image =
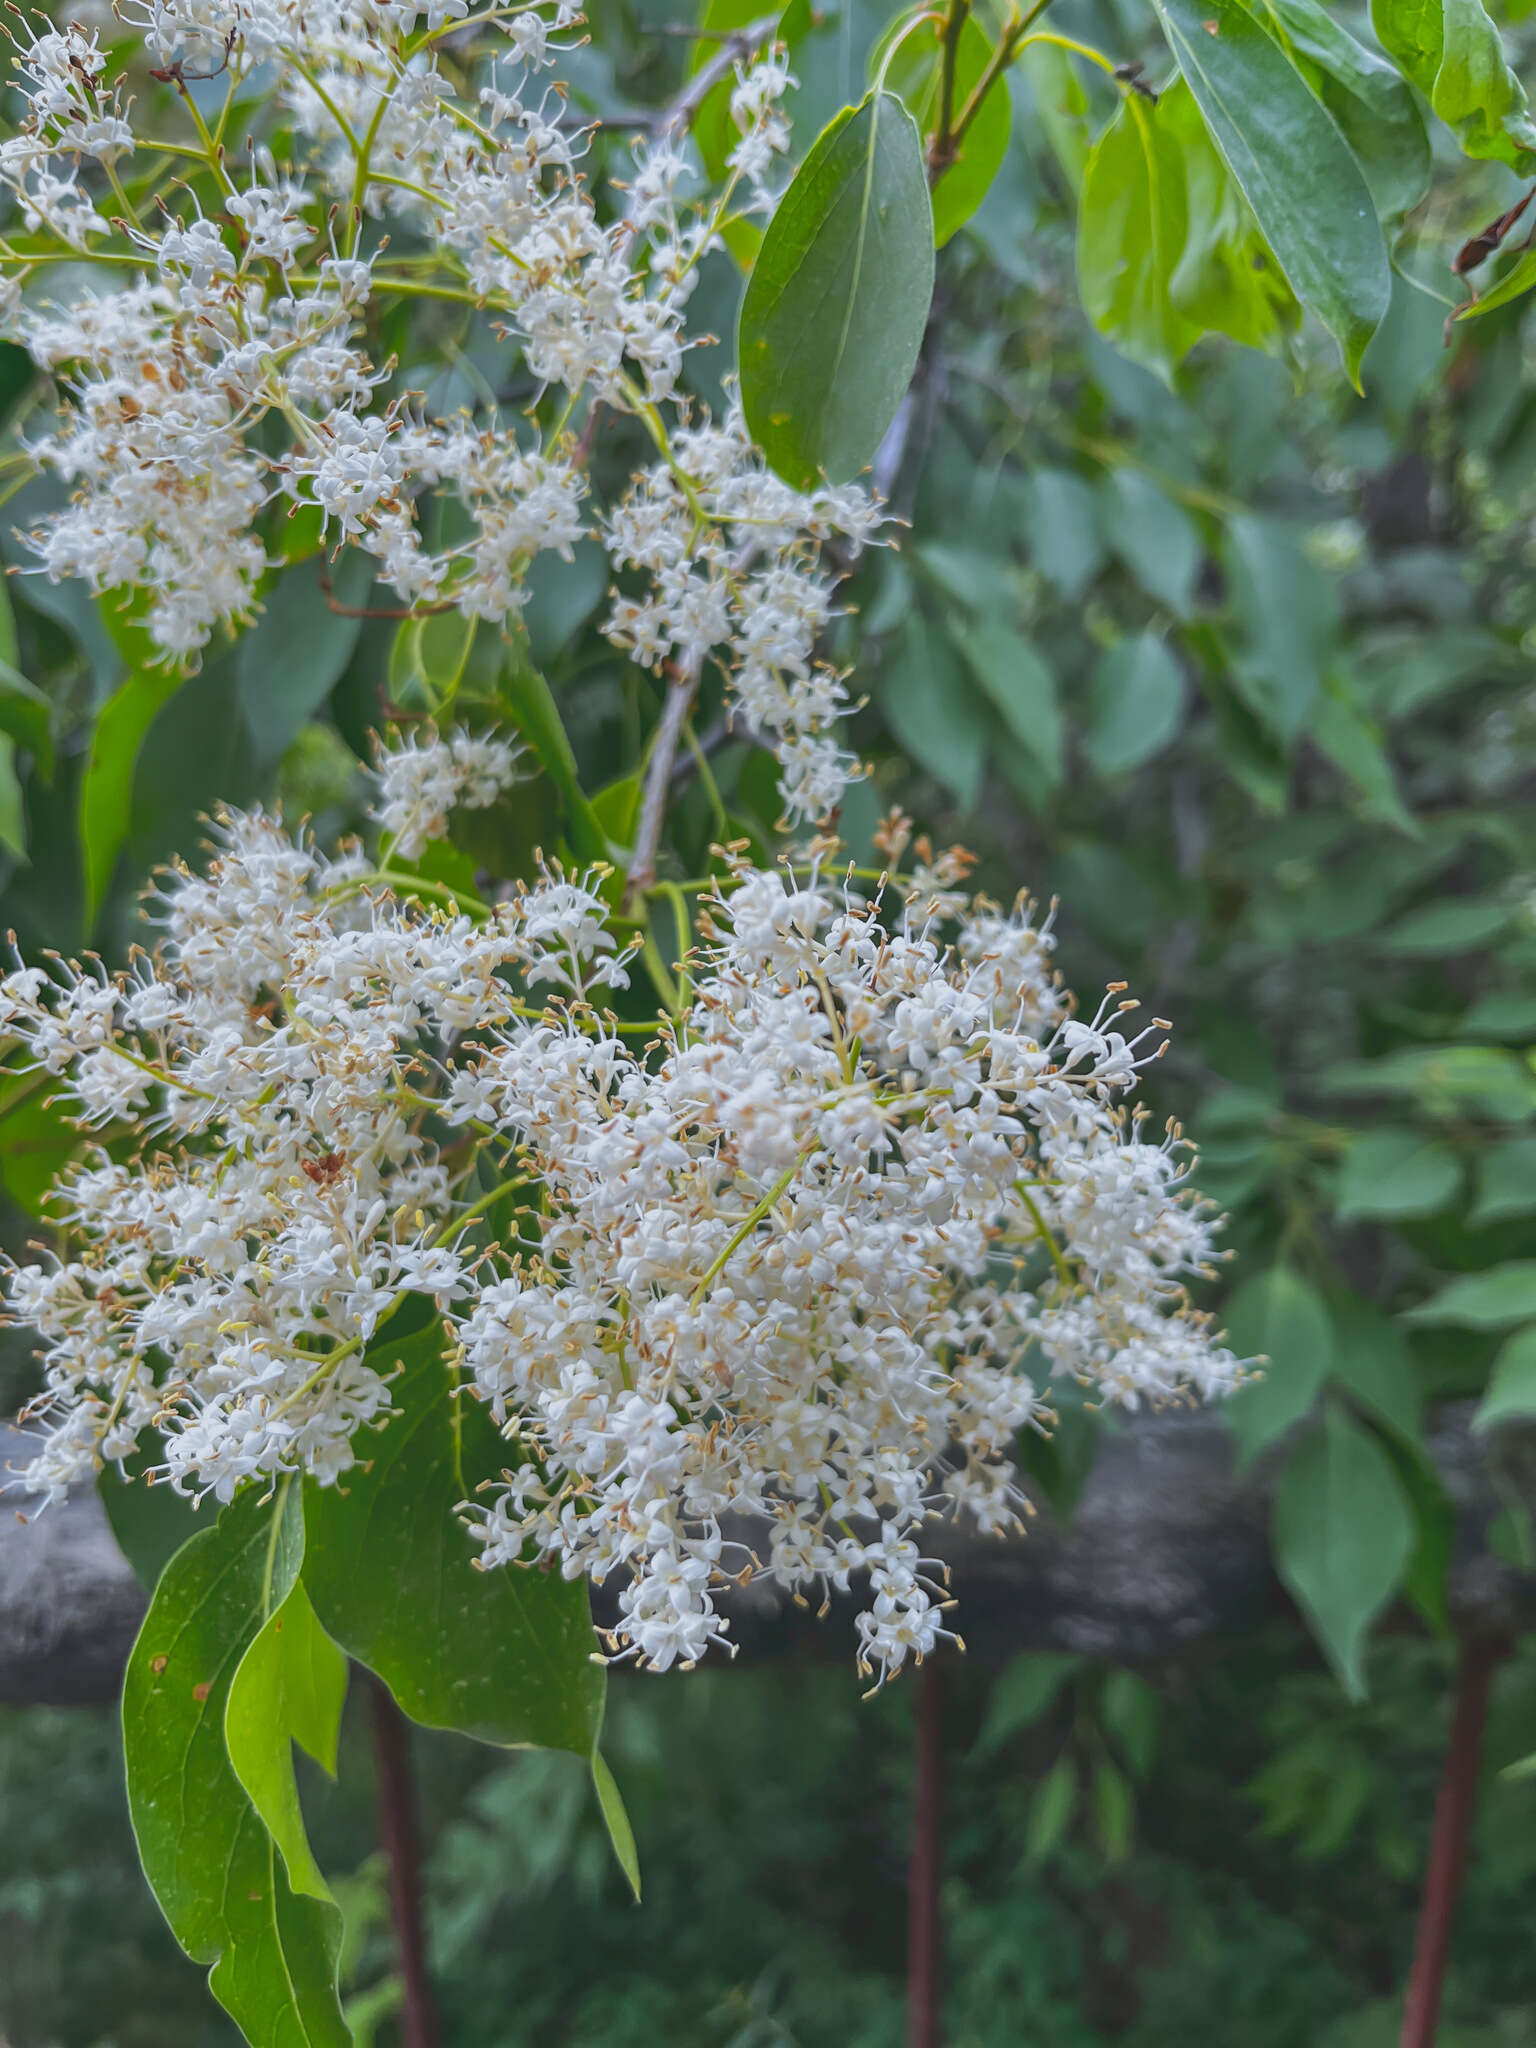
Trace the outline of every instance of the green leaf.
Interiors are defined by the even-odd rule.
[[[611,1770],[601,1753],[594,1748],[591,1760],[592,1777],[600,1808],[616,1858],[629,1884],[636,1903],[641,1901],[642,1894],[640,1866],[633,1830],[618,1787]]]
[[[333,572],[327,557],[316,556],[285,569],[265,593],[263,613],[240,640],[235,657],[236,690],[262,765],[274,764],[310,718],[320,709],[347,665],[359,636],[361,620],[333,607],[342,605],[353,610],[365,604],[374,579],[371,558],[349,549],[334,571],[334,592],[326,591]]]
[[[1511,1138],[1484,1153],[1479,1161],[1478,1197],[1467,1221],[1475,1229],[1513,1217],[1536,1213],[1536,1137]]]
[[[52,727],[52,704],[47,695],[32,683],[7,659],[0,659],[0,730],[33,755],[38,771],[46,780],[51,781],[56,764]]]
[[[458,1511],[507,1461],[506,1445],[483,1407],[460,1390],[445,1360],[447,1337],[436,1317],[403,1337],[390,1328],[370,1348],[369,1359],[379,1370],[400,1367],[390,1386],[394,1412],[370,1443],[368,1461],[348,1474],[344,1487],[308,1488],[305,1511],[309,1558],[304,1580],[322,1627],[347,1651],[383,1679],[405,1712],[424,1725],[455,1730],[488,1742],[565,1749],[590,1758],[600,1728],[604,1690],[583,1584],[519,1565],[478,1570],[479,1546],[472,1541]]]
[[[1083,735],[1083,749],[1099,774],[1111,777],[1135,769],[1164,749],[1176,735],[1183,721],[1185,690],[1183,672],[1161,636],[1149,629],[1108,649],[1096,665],[1090,684],[1088,722]]]
[[[93,927],[107,893],[130,822],[134,772],[141,746],[156,715],[187,679],[183,675],[162,669],[146,669],[130,674],[104,705],[94,725],[79,797],[79,833],[83,859],[87,928]]]
[[[1477,319],[1510,303],[1536,286],[1536,247],[1521,252],[1508,271],[1488,290],[1475,301],[1461,307],[1453,317],[1459,322]]]
[[[1083,1667],[1084,1659],[1077,1654],[1060,1652],[1024,1652],[1010,1660],[992,1686],[983,1723],[969,1758],[977,1764],[996,1754],[1014,1735],[1037,1724],[1057,1701],[1062,1691]]]
[[[1359,1295],[1335,1297],[1329,1305],[1334,1334],[1333,1380],[1407,1445],[1419,1445],[1421,1437],[1420,1396],[1411,1356],[1396,1323]]]
[[[1095,492],[1086,479],[1069,470],[1043,466],[1030,471],[1025,506],[1025,528],[1031,565],[1070,602],[1079,598],[1104,562],[1104,547],[1098,529],[1098,506]]]
[[[82,1149],[83,1139],[66,1109],[50,1097],[57,1078],[45,1073],[22,1075],[0,1099],[0,1177],[9,1196],[31,1216],[46,1217],[48,1196],[64,1167]]]
[[[1480,950],[1499,937],[1512,921],[1513,907],[1501,900],[1481,901],[1457,898],[1428,905],[1408,914],[1383,934],[1381,942],[1384,952],[1425,957],[1458,955]]]
[[[1400,219],[1419,203],[1427,190],[1432,166],[1429,140],[1418,105],[1397,67],[1358,43],[1317,0],[1263,0],[1272,21],[1305,78],[1334,119],[1366,179],[1378,214],[1384,219]]]
[[[1026,41],[1015,63],[1027,79],[1033,96],[1035,117],[1072,192],[1080,195],[1092,141],[1089,99],[1073,61],[1066,51],[1050,43]]]
[[[1300,305],[1265,240],[1252,208],[1217,148],[1184,79],[1177,80],[1161,97],[1158,114],[1181,151],[1185,192],[1186,240],[1169,285],[1179,309],[1200,328],[1225,333],[1249,348],[1275,352],[1300,319]]]
[[[963,810],[973,809],[980,795],[990,737],[987,723],[969,690],[948,637],[932,631],[922,613],[910,614],[891,653],[881,669],[875,700],[899,742],[912,758],[947,787]]]
[[[1053,786],[1062,777],[1063,728],[1053,676],[1039,655],[1018,633],[994,618],[975,622],[952,619],[949,630],[974,676],[1011,731]]]
[[[582,788],[575,756],[552,694],[542,674],[527,662],[517,659],[515,650],[500,679],[500,696],[516,726],[531,745],[539,761],[560,794],[566,812],[566,830],[573,850],[582,861],[606,861],[611,852],[608,840]]]
[[[1167,378],[1200,336],[1201,329],[1178,304],[1171,284],[1188,236],[1188,220],[1182,149],[1167,120],[1137,95],[1128,95],[1086,160],[1078,212],[1077,265],[1079,292],[1088,319],[1127,355]]]
[[[1240,1462],[1245,1465],[1309,1411],[1334,1362],[1334,1335],[1327,1307],[1320,1295],[1289,1266],[1278,1265],[1249,1279],[1236,1291],[1227,1313],[1229,1340],[1239,1355],[1266,1358],[1262,1379],[1231,1394],[1221,1409],[1238,1442]]]
[[[178,1941],[194,1960],[213,1965],[210,1987],[255,2048],[341,2048],[349,2041],[336,1986],[340,1916],[331,1904],[293,1892],[278,1858],[276,1845],[237,1779],[225,1745],[225,1712],[234,1676],[253,1641],[293,1589],[304,1550],[297,1487],[284,1483],[274,1495],[250,1487],[175,1555],[161,1577],[124,1676],[123,1721],[130,1812],[145,1872]]]
[[[1366,1630],[1400,1584],[1414,1544],[1414,1523],[1410,1506],[1390,1459],[1371,1433],[1339,1409],[1330,1408],[1322,1428],[1309,1433],[1287,1464],[1276,1495],[1272,1519],[1272,1538],[1278,1574],[1299,1604],[1349,1696],[1359,1700],[1365,1693],[1363,1658]]]
[[[1481,1272],[1460,1276],[1408,1313],[1408,1320],[1422,1324],[1439,1324],[1478,1329],[1494,1329],[1536,1318],[1536,1260],[1513,1261]]]
[[[1146,1681],[1132,1671],[1118,1670],[1110,1673],[1104,1682],[1101,1709],[1104,1726],[1115,1738],[1134,1778],[1139,1781],[1147,1777],[1155,1759],[1159,1732],[1160,1710],[1158,1695]]]
[[[1107,1861],[1122,1862],[1131,1850],[1134,1816],[1134,1795],[1128,1779],[1115,1765],[1102,1758],[1095,1764],[1092,1780],[1092,1795],[1096,1827]]]
[[[1070,1827],[1077,1807],[1079,1788],[1076,1764],[1070,1755],[1058,1759],[1039,1786],[1031,1802],[1026,1823],[1026,1862],[1031,1865],[1043,1864],[1063,1841]]]
[[[981,103],[956,156],[931,190],[935,247],[942,247],[982,204],[1007,153],[1011,130],[1011,106],[1005,78],[998,78]],[[922,17],[914,27],[908,15],[898,15],[874,48],[870,61],[871,80],[899,97],[913,117],[925,145],[931,145],[940,122],[945,25],[940,16]],[[953,78],[952,115],[957,117],[985,72],[993,54],[993,43],[972,14],[964,18],[956,50]],[[899,46],[887,63],[886,54],[899,35]]]
[[[1531,1323],[1508,1338],[1496,1356],[1488,1388],[1471,1424],[1475,1431],[1483,1431],[1507,1420],[1528,1418],[1536,1414],[1536,1323]]]
[[[1536,1077],[1525,1061],[1503,1048],[1454,1044],[1428,1047],[1407,1047],[1376,1060],[1346,1062],[1326,1071],[1320,1082],[1323,1093],[1338,1095],[1398,1094],[1413,1099],[1427,1115],[1450,1118],[1472,1113],[1507,1122],[1522,1122],[1536,1112]]]
[[[162,1454],[157,1436],[142,1440],[128,1461],[107,1463],[98,1480],[98,1494],[115,1538],[144,1590],[152,1594],[165,1567],[188,1540],[207,1526],[207,1516],[198,1516],[193,1502],[165,1481],[152,1485],[145,1473],[160,1461]]]
[[[894,94],[872,93],[837,116],[817,139],[768,226],[743,302],[738,337],[741,396],[748,427],[774,471],[795,488],[810,489],[824,473],[833,483],[849,480],[872,459],[911,381],[926,324],[934,277],[933,226],[920,140],[911,117]]]
[[[1371,0],[1371,25],[1386,51],[1429,99],[1434,112],[1454,130],[1464,151],[1473,157],[1498,159],[1524,171],[1536,142],[1536,128],[1528,117],[1526,92],[1507,62],[1499,32],[1479,0]]]
[[[1242,513],[1227,522],[1223,556],[1234,609],[1244,629],[1244,645],[1232,669],[1232,680],[1251,709],[1284,741],[1293,741],[1314,716],[1321,690],[1321,661],[1336,621],[1337,599],[1327,578],[1304,556],[1293,528],[1279,519]]]
[[[1463,1172],[1457,1155],[1444,1143],[1415,1130],[1384,1128],[1366,1134],[1352,1141],[1335,1192],[1335,1211],[1340,1222],[1433,1215],[1448,1207],[1459,1193]]]
[[[1274,37],[1236,0],[1153,0],[1164,34],[1219,150],[1252,209],[1267,244],[1302,304],[1328,327],[1340,344],[1350,377],[1358,383],[1359,361],[1391,302],[1391,272],[1371,193],[1338,128]]]
[[[1364,812],[1410,837],[1420,837],[1423,829],[1403,801],[1381,726],[1363,712],[1344,675],[1332,670],[1323,677],[1322,690],[1311,715],[1309,735],[1315,744],[1354,785],[1361,798]]]
[[[230,1765],[282,1854],[293,1892],[328,1900],[331,1895],[310,1849],[302,1817],[291,1749],[295,1743],[334,1777],[341,1713],[347,1686],[347,1660],[319,1626],[302,1581],[298,1581],[250,1644],[235,1673],[226,1703],[224,1729]]]
[[[1191,610],[1204,553],[1200,531],[1191,514],[1141,471],[1127,466],[1110,472],[1099,492],[1100,522],[1107,543],[1147,593],[1180,618]]]

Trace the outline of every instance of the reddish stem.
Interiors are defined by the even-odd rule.
[[[1451,1730],[1438,1795],[1399,2048],[1434,2048],[1453,1925],[1463,1880],[1476,1797],[1491,1678],[1507,1649],[1495,1641],[1484,1639],[1465,1642],[1458,1670]]]
[[[406,1721],[384,1683],[369,1675],[377,1780],[377,1799],[380,1833],[387,1860],[390,1902],[402,1987],[400,2034],[402,2048],[437,2048],[439,2028],[427,1969],[422,1915],[421,1854]]]
[[[942,1671],[932,1656],[919,1668],[916,1679],[915,1778],[909,1881],[907,2011],[907,2048],[942,2048],[942,1921],[941,1898],[943,1851]]]

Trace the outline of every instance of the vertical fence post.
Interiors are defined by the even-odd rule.
[[[405,1719],[386,1686],[376,1676],[368,1675],[376,1767],[379,1828],[388,1867],[388,1886],[402,1992],[399,2020],[402,2048],[437,2048],[439,2038],[436,2013],[427,1969],[422,1910],[421,1858],[414,1785]]]
[[[942,1669],[935,1656],[927,1657],[916,1676],[914,1787],[908,1885],[908,1941],[907,2048],[942,2048],[942,1928],[943,1826]]]
[[[1463,1645],[1458,1670],[1451,1730],[1436,1803],[1433,1828],[1399,2048],[1434,2048],[1454,1918],[1462,1886],[1481,1761],[1491,1675],[1506,1652],[1504,1644],[1485,1638],[1467,1640]]]

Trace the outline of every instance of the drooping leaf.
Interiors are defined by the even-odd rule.
[[[1087,479],[1070,470],[1044,465],[1031,470],[1024,505],[1024,522],[1031,566],[1046,578],[1069,603],[1082,595],[1105,561],[1105,550],[1098,523],[1098,501]]]
[[[1232,668],[1232,680],[1251,709],[1284,741],[1292,741],[1310,720],[1322,688],[1321,661],[1336,620],[1337,597],[1327,578],[1304,556],[1294,529],[1279,519],[1243,513],[1227,522],[1223,560],[1228,574],[1233,607],[1244,631],[1242,644]]]
[[[1153,0],[1166,39],[1219,150],[1254,212],[1267,244],[1302,304],[1336,335],[1351,378],[1357,380],[1361,356],[1391,303],[1391,271],[1370,190],[1334,120],[1309,87],[1281,45],[1237,0]]]
[[[1482,1431],[1508,1420],[1524,1420],[1536,1415],[1536,1321],[1515,1332],[1504,1344],[1497,1355],[1487,1390],[1473,1420],[1473,1430]]]
[[[180,1944],[195,1960],[213,1965],[210,1986],[251,2043],[313,2048],[344,2048],[350,2040],[336,1989],[340,1917],[329,1903],[293,1891],[270,1835],[232,1768],[225,1742],[225,1712],[234,1676],[250,1646],[293,1589],[303,1554],[303,1528],[295,1485],[267,1494],[250,1487],[178,1552],[162,1574],[124,1677],[123,1720],[130,1811],[145,1873]]]
[[[1316,0],[1263,0],[1270,19],[1310,85],[1332,115],[1366,179],[1379,216],[1387,220],[1399,219],[1420,202],[1428,187],[1431,165],[1429,140],[1418,105],[1398,68],[1362,45]]]
[[[1240,1356],[1264,1357],[1263,1377],[1250,1386],[1240,1388],[1223,1404],[1222,1413],[1237,1439],[1241,1461],[1248,1462],[1309,1411],[1334,1361],[1334,1333],[1326,1304],[1316,1290],[1289,1266],[1279,1264],[1243,1283],[1234,1296],[1227,1313],[1229,1341]]]
[[[542,674],[514,651],[500,678],[500,694],[512,721],[530,744],[542,767],[558,791],[565,808],[566,831],[575,854],[584,861],[608,860],[612,848],[581,785],[575,757],[550,689]]]
[[[1462,307],[1454,317],[1460,322],[1477,319],[1510,303],[1536,286],[1536,247],[1522,251],[1505,274],[1475,301]]]
[[[87,927],[94,924],[108,890],[131,819],[134,772],[140,749],[157,714],[187,679],[177,672],[150,668],[131,673],[104,705],[94,725],[79,797],[79,829],[84,871]]]
[[[1321,691],[1310,720],[1309,737],[1355,787],[1364,812],[1410,837],[1421,837],[1422,827],[1404,802],[1382,728],[1362,708],[1346,674],[1332,666],[1323,675]]]
[[[1011,107],[1005,79],[999,79],[982,100],[953,161],[943,170],[931,192],[935,246],[942,247],[982,204],[1006,155],[1011,132]],[[910,17],[898,16],[873,50],[870,61],[870,80],[898,96],[909,110],[926,145],[931,145],[940,123],[945,25],[937,14],[909,27]],[[993,55],[993,43],[973,14],[965,16],[954,56],[951,119],[957,118],[984,74]],[[899,35],[900,41],[889,61],[886,54]]]
[[[1072,1755],[1063,1755],[1053,1764],[1036,1791],[1030,1805],[1025,1829],[1026,1861],[1032,1865],[1044,1864],[1060,1845],[1070,1828],[1078,1805],[1079,1783],[1076,1763]]]
[[[616,1858],[637,1903],[641,1900],[642,1892],[640,1865],[632,1826],[620,1792],[609,1765],[600,1752],[594,1749],[591,1759],[591,1768],[595,1792]]]
[[[1408,1313],[1410,1320],[1424,1324],[1444,1324],[1476,1329],[1494,1329],[1536,1318],[1536,1260],[1515,1261],[1455,1279]]]
[[[1100,775],[1111,776],[1130,771],[1154,757],[1175,737],[1183,721],[1185,686],[1182,670],[1162,637],[1149,629],[1108,649],[1096,665],[1090,682],[1088,720],[1083,733],[1083,749]]]
[[[933,225],[920,139],[910,114],[893,94],[873,92],[835,118],[817,139],[769,224],[743,300],[738,338],[741,396],[748,426],[775,472],[796,488],[810,488],[823,473],[835,483],[849,480],[872,459],[911,381],[927,319],[934,274]]]
[[[1390,1459],[1370,1432],[1335,1406],[1328,1411],[1322,1428],[1311,1431],[1289,1459],[1273,1504],[1272,1537],[1277,1571],[1305,1614],[1347,1692],[1355,1699],[1365,1695],[1364,1642],[1370,1623],[1399,1586],[1414,1543],[1412,1511]]]
[[[1166,119],[1135,94],[1128,96],[1088,156],[1084,169],[1078,215],[1077,269],[1080,298],[1090,321],[1127,355],[1167,378],[1200,336],[1200,326],[1184,313],[1173,292],[1173,276],[1187,240],[1188,219],[1182,150]]]
[[[1460,1188],[1463,1170],[1456,1154],[1443,1142],[1416,1130],[1384,1128],[1366,1133],[1352,1143],[1346,1156],[1335,1195],[1336,1213],[1342,1223],[1368,1218],[1384,1219],[1432,1215],[1450,1205]]]
[[[304,1512],[309,1538],[305,1583],[321,1625],[336,1642],[384,1680],[405,1712],[419,1722],[492,1742],[566,1749],[589,1758],[600,1728],[604,1690],[583,1585],[539,1569],[505,1566],[485,1571],[458,1510],[507,1462],[507,1448],[482,1406],[456,1390],[445,1359],[446,1335],[436,1317],[401,1336],[393,1325],[377,1338],[369,1356],[381,1371],[399,1368],[391,1383],[393,1414],[369,1445],[367,1464],[348,1473],[345,1487],[309,1488]]]
[[[1386,51],[1429,100],[1433,111],[1455,131],[1463,149],[1474,158],[1495,158],[1525,172],[1536,144],[1536,126],[1529,117],[1526,91],[1508,63],[1498,29],[1479,0],[1371,0],[1371,25]]]
[[[995,1755],[1014,1735],[1037,1724],[1057,1701],[1063,1690],[1082,1668],[1084,1659],[1071,1652],[1023,1652],[1008,1662],[991,1687],[986,1714],[969,1759],[977,1764]]]
[[[328,1899],[332,1896],[315,1862],[304,1827],[291,1753],[295,1743],[333,1776],[347,1676],[346,1659],[321,1629],[300,1579],[251,1642],[233,1677],[225,1709],[225,1739],[231,1767],[284,1857],[290,1888],[309,1897]]]

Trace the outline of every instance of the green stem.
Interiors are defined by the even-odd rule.
[[[690,1298],[690,1307],[697,1307],[714,1280],[788,1187],[809,1154],[802,1151],[769,1190],[749,1212],[698,1284]]]

